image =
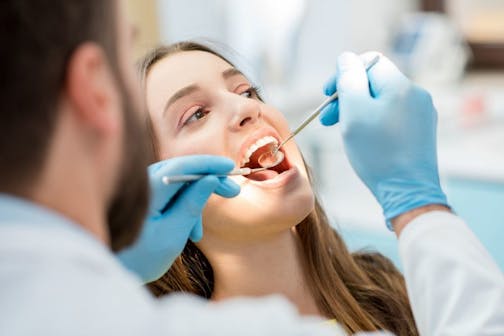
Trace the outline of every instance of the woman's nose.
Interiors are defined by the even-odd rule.
[[[255,100],[247,98],[240,98],[236,103],[234,108],[235,110],[231,119],[230,126],[233,130],[240,130],[252,125],[256,123],[259,118],[261,118],[261,110],[259,102]]]

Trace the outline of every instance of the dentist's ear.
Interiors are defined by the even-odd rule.
[[[111,132],[115,132],[121,127],[122,119],[120,97],[116,82],[108,63],[104,50],[99,45],[89,42],[79,46],[72,54],[67,69],[65,80],[64,93],[77,118],[99,133],[107,134]]]

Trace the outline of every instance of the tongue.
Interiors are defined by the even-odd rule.
[[[249,179],[257,181],[263,181],[271,179],[279,175],[279,173],[273,170],[265,170],[263,171],[262,171],[250,174],[246,176]]]

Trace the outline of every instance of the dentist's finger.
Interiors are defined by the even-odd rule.
[[[223,197],[230,198],[237,196],[240,192],[240,186],[230,178],[228,177],[219,177],[220,182],[221,182],[217,188],[216,187],[215,193]]]
[[[192,242],[196,243],[200,241],[202,239],[203,235],[203,231],[202,218],[200,217],[198,221],[196,223],[191,231],[189,238]]]
[[[369,85],[373,94],[373,97],[377,98],[385,95],[392,94],[411,83],[407,77],[385,56],[381,56],[379,61],[368,71]]]
[[[323,91],[326,96],[330,96],[336,92],[337,88],[337,80],[338,74],[336,73],[326,82],[323,88]]]
[[[330,126],[335,124],[340,121],[339,120],[339,102],[337,98],[336,100],[332,101],[329,105],[325,107],[321,113],[319,118],[322,125],[326,126]]]
[[[369,96],[369,84],[365,66],[359,56],[353,53],[346,52],[338,57],[338,66],[336,86],[337,86],[338,94],[340,99],[344,99],[348,96],[361,96],[365,97]]]
[[[194,182],[187,186],[174,202],[170,209],[167,209],[167,213],[183,214],[191,222],[190,218],[197,219],[200,215],[209,198],[219,185],[220,181],[216,176],[210,175],[202,178]]]
[[[149,166],[149,176],[151,191],[151,201],[150,208],[152,212],[161,211],[171,199],[185,184],[183,183],[176,183],[167,185],[162,182],[162,176],[193,174],[226,174],[234,168],[235,163],[229,158],[207,155],[194,155],[190,156],[178,157],[158,162]],[[224,190],[223,194],[228,194]]]

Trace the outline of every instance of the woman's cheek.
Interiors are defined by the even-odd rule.
[[[208,138],[201,139],[192,137],[194,138],[190,138],[182,140],[172,141],[171,146],[167,146],[167,151],[164,151],[171,157],[189,155],[203,154],[216,155],[222,155],[223,150],[220,145],[219,146],[215,140],[207,139]]]
[[[287,120],[283,114],[277,110],[275,109],[269,109],[265,111],[265,117],[270,120],[269,121],[274,128],[284,137],[290,134],[290,131],[289,126]]]

